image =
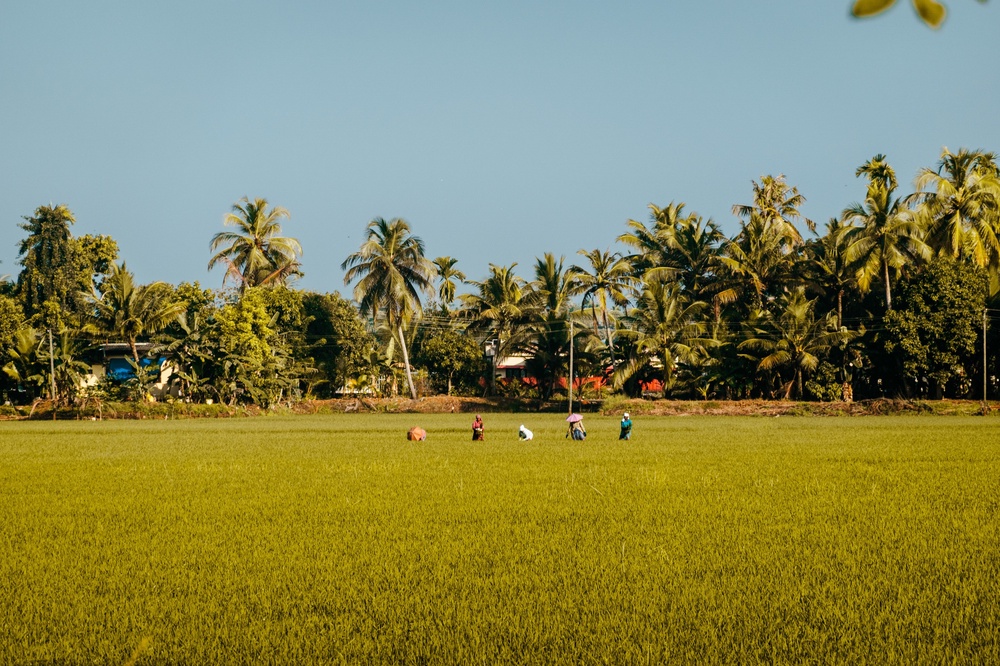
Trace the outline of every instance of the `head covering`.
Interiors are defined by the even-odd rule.
[[[625,412],[623,418],[625,419],[629,419],[629,413],[627,412]]]

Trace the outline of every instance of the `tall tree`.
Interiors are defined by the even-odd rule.
[[[582,303],[585,308],[589,303],[593,317],[595,335],[599,335],[598,326],[598,312],[605,334],[605,343],[609,352],[611,365],[615,365],[614,344],[611,322],[608,315],[609,303],[624,309],[629,304],[628,293],[632,280],[632,265],[619,254],[595,249],[589,251],[580,249],[578,254],[587,258],[589,262],[589,267],[572,266],[571,269],[582,293]]]
[[[1000,240],[997,235],[1000,222],[1000,177],[995,154],[961,149],[955,154],[944,148],[936,171],[926,168],[920,171],[914,183],[918,191],[913,198],[922,204],[920,209],[927,226],[927,242],[936,253],[956,258],[966,258],[979,267],[1000,267]]]
[[[283,207],[270,207],[266,199],[257,198],[251,202],[247,197],[243,197],[224,218],[224,225],[236,227],[237,231],[226,231],[215,234],[210,242],[210,250],[215,252],[208,264],[209,269],[222,262],[227,266],[225,279],[232,278],[239,283],[241,292],[248,288],[273,284],[285,284],[291,279],[301,275],[299,259],[303,251],[297,239],[282,236],[281,220],[290,218],[289,212]]]
[[[786,288],[790,279],[795,257],[790,251],[787,237],[781,226],[770,225],[763,216],[754,212],[748,221],[742,223],[741,230],[736,238],[726,243],[719,261],[723,269],[718,297],[725,304],[741,299],[748,310],[762,310],[769,297],[777,297]]]
[[[675,247],[675,234],[684,217],[684,202],[673,202],[662,208],[651,203],[647,206],[651,213],[649,226],[639,221],[629,219],[626,224],[630,231],[619,236],[616,240],[635,251],[626,257],[633,267],[634,278],[641,280],[650,269],[662,273],[661,277],[669,277],[676,268],[673,252]]]
[[[969,372],[980,360],[981,329],[987,290],[987,277],[984,270],[940,256],[922,270],[901,280],[899,307],[886,316],[885,323],[887,334],[883,340],[885,348],[901,370],[895,381],[903,380],[908,393],[925,385],[935,398],[941,398],[950,385],[958,398],[968,389],[960,388],[975,371]]]
[[[834,218],[827,223],[824,235],[807,244],[806,253],[806,280],[812,290],[828,298],[832,297],[837,319],[837,329],[842,328],[844,319],[844,296],[857,285],[856,271],[848,257],[848,236],[857,228],[844,223],[841,219]]]
[[[568,353],[570,342],[571,299],[576,290],[575,272],[565,267],[564,256],[557,259],[552,253],[546,253],[535,261],[535,279],[529,284],[529,293],[526,300],[531,306],[529,311],[531,338],[527,345],[528,357],[526,364],[529,371],[539,382],[538,386],[541,399],[548,399],[553,394],[558,380],[568,363]]]
[[[677,283],[648,274],[643,282],[642,292],[630,316],[634,328],[622,332],[622,336],[634,338],[630,356],[615,371],[613,381],[615,387],[620,388],[630,377],[646,367],[658,367],[665,395],[676,389],[678,369],[683,366],[694,366],[705,360],[705,351],[718,343],[706,335],[707,327],[702,316],[707,304],[700,301],[693,301],[682,291]]]
[[[505,357],[523,343],[524,330],[530,310],[530,305],[525,299],[528,290],[525,281],[515,273],[516,262],[508,266],[489,265],[490,274],[485,280],[469,282],[476,292],[462,295],[463,314],[472,319],[471,330],[496,336],[499,342],[498,357]]]
[[[750,309],[761,310],[766,300],[780,296],[788,287],[796,257],[795,253],[804,241],[795,223],[804,222],[811,231],[815,224],[802,216],[798,208],[806,201],[796,188],[788,185],[783,175],[775,176],[765,175],[760,182],[753,181],[753,203],[733,205],[733,213],[741,219],[741,230],[734,239],[725,244],[719,262],[725,269],[717,297],[722,302],[732,302],[742,297],[749,300]]]
[[[877,155],[857,169],[856,176],[867,176],[869,182],[864,203],[856,203],[843,210],[842,219],[846,225],[853,225],[846,233],[846,259],[858,266],[856,274],[858,285],[862,293],[867,293],[873,281],[880,280],[883,286],[886,309],[892,310],[892,283],[906,266],[916,260],[927,256],[928,250],[922,238],[922,226],[912,210],[906,206],[904,199],[894,196],[896,185],[895,174],[883,155]]]
[[[717,224],[711,219],[704,219],[695,212],[678,222],[671,239],[672,255],[677,268],[676,277],[681,286],[693,299],[708,300],[719,272],[721,251],[727,239]]]
[[[367,329],[359,316],[358,309],[335,292],[331,294],[305,293],[304,298],[304,307],[307,318],[307,335],[316,342],[317,346],[313,351],[317,367],[327,384],[320,389],[322,394],[330,397],[360,375],[368,373],[371,366],[370,360],[377,345],[377,340]]]
[[[795,390],[800,398],[803,394],[805,376],[817,367],[821,356],[833,346],[849,340],[853,334],[834,327],[833,313],[818,317],[814,313],[814,301],[806,299],[803,293],[797,290],[783,300],[783,308],[777,316],[767,315],[754,329],[752,335],[738,345],[739,349],[762,353],[757,360],[759,371],[780,373],[783,368],[790,372],[786,379],[779,379],[784,391],[783,399],[789,399]]]
[[[454,381],[458,377],[462,383],[473,387],[482,366],[482,351],[473,337],[462,332],[446,328],[432,332],[423,340],[417,353],[416,363],[425,365],[431,376],[439,378],[443,377],[447,395],[451,395]]]
[[[91,291],[94,286],[99,286],[100,281],[110,272],[112,266],[118,259],[119,250],[117,242],[111,237],[106,235],[85,235],[76,239],[78,254],[77,264],[79,284],[78,289],[85,293]]]
[[[132,274],[124,262],[119,265],[113,264],[110,273],[103,283],[100,295],[96,290],[86,295],[94,310],[94,318],[98,328],[127,342],[134,362],[139,363],[137,344],[138,339],[160,331],[186,311],[187,303],[169,300],[169,287],[160,281],[145,285],[136,285]]]
[[[425,257],[423,240],[412,235],[409,224],[399,217],[388,221],[376,217],[367,225],[367,237],[358,251],[348,256],[341,267],[346,270],[345,285],[358,280],[353,293],[362,314],[384,319],[395,336],[400,347],[411,397],[416,398],[406,342],[405,329],[422,311],[420,293],[433,294],[434,265]]]
[[[441,304],[445,311],[449,310],[456,297],[456,282],[461,283],[466,280],[466,275],[455,267],[458,260],[449,256],[443,256],[432,260],[436,269],[439,285],[437,294]]]
[[[17,285],[18,293],[29,316],[39,312],[46,301],[55,301],[62,310],[70,310],[80,288],[77,266],[77,249],[69,227],[75,223],[75,217],[68,207],[61,204],[56,206],[42,206],[36,209],[34,216],[22,218],[26,221],[18,226],[29,233],[27,237],[18,243],[19,263],[23,268],[18,277]]]
[[[811,231],[815,228],[813,222],[801,215],[799,208],[806,200],[795,187],[787,185],[784,175],[773,176],[765,174],[759,183],[753,180],[753,204],[738,204],[733,206],[733,213],[743,220],[748,221],[755,215],[776,234],[781,237],[784,245],[798,245],[804,242],[795,222],[804,222]]]

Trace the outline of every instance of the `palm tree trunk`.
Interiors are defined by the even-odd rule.
[[[411,395],[411,398],[415,400],[417,397],[416,391],[413,383],[411,370],[408,357],[408,353],[405,341],[402,325],[398,325],[398,333],[403,357],[406,376]]]
[[[612,368],[615,366],[615,358],[613,344],[613,340],[611,334],[607,314],[607,310],[605,307],[602,313],[607,341],[607,345],[609,350]]]
[[[837,296],[837,327],[838,331],[842,328],[843,324],[843,301],[844,289],[839,289]]]
[[[887,309],[887,311],[892,309],[890,281],[889,274],[889,268],[887,262],[883,261],[883,276],[885,292],[885,298]]]

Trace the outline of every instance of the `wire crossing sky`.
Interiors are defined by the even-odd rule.
[[[605,2],[190,2],[152,3],[11,0],[0,7],[0,274],[17,275],[16,244],[25,234],[17,225],[39,205],[65,203],[77,216],[74,234],[111,234],[138,281],[195,281],[214,288],[222,284],[223,270],[207,271],[209,241],[240,196],[262,197],[291,211],[283,231],[304,245],[302,289],[348,293],[339,264],[361,243],[366,223],[374,217],[404,217],[425,242],[428,256],[452,255],[470,279],[484,279],[488,264],[519,262],[518,273],[529,278],[534,258],[548,251],[578,264],[577,249],[614,248],[628,218],[648,220],[647,204],[680,201],[733,234],[739,225],[730,208],[752,199],[751,180],[782,173],[808,199],[801,212],[821,225],[865,194],[854,169],[877,153],[885,153],[906,188],[921,166],[935,166],[943,146],[1000,151],[1000,71],[997,67],[1000,6],[951,0],[948,20],[938,32],[926,28],[904,4],[874,19],[853,20],[848,0],[747,2],[661,1]]]

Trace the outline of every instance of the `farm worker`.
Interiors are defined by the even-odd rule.
[[[581,419],[571,422],[569,425],[567,436],[571,436],[575,440],[580,441],[585,440],[587,434],[585,428]]]
[[[484,441],[484,425],[481,416],[477,414],[475,417],[472,427],[472,441]]]
[[[619,440],[630,440],[632,424],[629,413],[625,412],[623,416],[620,426],[621,427]]]
[[[411,441],[422,441],[426,440],[426,432],[424,429],[415,426],[410,429],[407,434],[407,439]]]
[[[533,435],[532,431],[528,430],[522,423],[519,429],[519,439],[523,441],[529,440],[533,440]]]

